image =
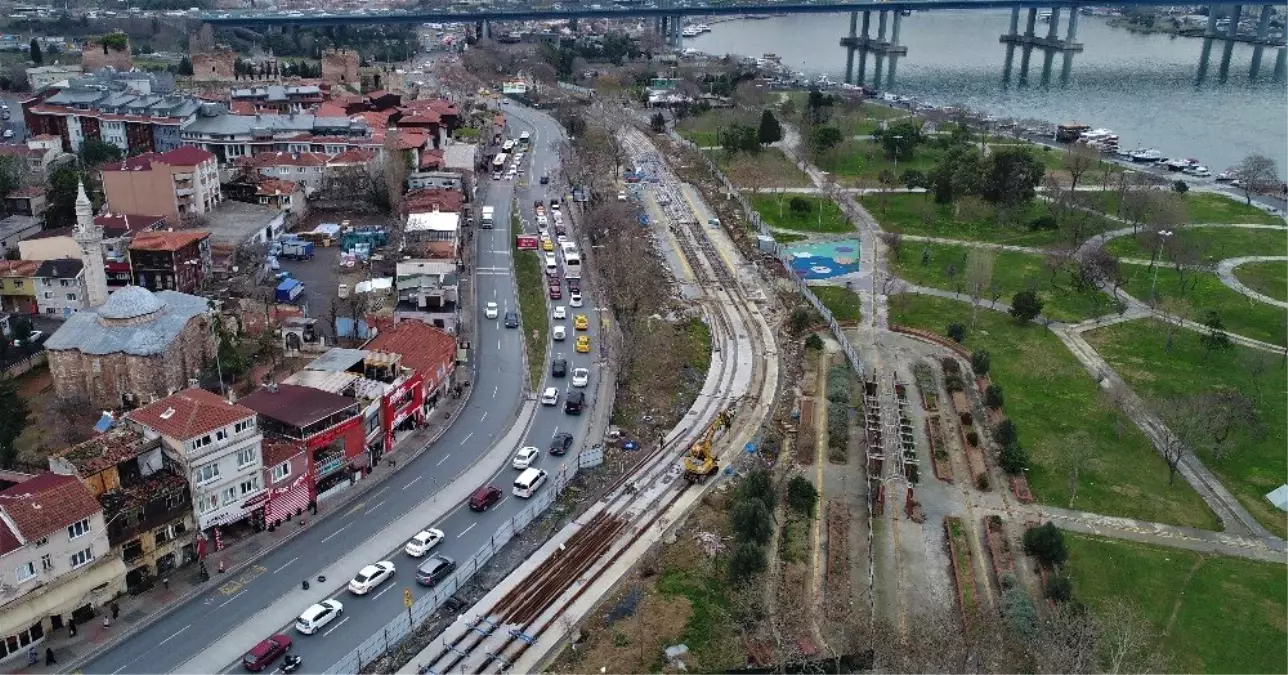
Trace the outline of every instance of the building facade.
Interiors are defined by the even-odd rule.
[[[382,331],[364,345],[365,349],[392,353],[401,355],[401,364],[420,374],[423,393],[419,398],[422,411],[426,413],[434,408],[451,387],[457,361],[457,346],[456,338],[444,331],[417,321],[400,322]],[[395,420],[405,413],[406,409],[400,409],[395,415]],[[401,397],[394,396],[389,400],[396,401]]]
[[[38,314],[36,275],[41,265],[41,261],[21,260],[0,260],[0,311],[10,314]]]
[[[194,230],[178,231],[156,231],[141,233],[135,236],[128,248],[130,266],[134,284],[153,291],[164,290],[175,290],[183,293],[196,294],[209,274],[212,263],[209,232]]]
[[[145,153],[117,163],[105,165],[102,170],[104,192],[110,209],[117,212],[136,213],[155,213],[164,215],[172,225],[179,225],[185,216],[204,214],[214,209],[222,200],[215,155],[201,149],[184,147],[163,153]]]
[[[31,135],[57,135],[65,152],[78,152],[87,139],[96,139],[111,143],[126,153],[165,152],[179,146],[179,128],[195,119],[203,104],[198,99],[178,95],[153,93],[154,83],[148,74],[121,73],[114,77],[87,77],[73,80],[67,88],[43,92],[23,103],[24,119]]]
[[[86,288],[84,265],[80,259],[65,258],[43,261],[36,273],[37,301],[40,314],[46,316],[66,318],[88,306],[88,296]]]

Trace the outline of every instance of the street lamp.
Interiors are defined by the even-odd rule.
[[[1157,233],[1159,240],[1158,249],[1155,258],[1155,266],[1153,278],[1151,285],[1150,297],[1151,303],[1155,301],[1155,291],[1158,273],[1161,265],[1157,264],[1161,261],[1161,256],[1164,243],[1167,238],[1173,235],[1173,232],[1169,230],[1161,230]]]

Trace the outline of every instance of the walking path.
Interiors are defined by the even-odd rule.
[[[1288,257],[1282,256],[1248,256],[1222,260],[1218,265],[1216,272],[1223,283],[1232,289],[1258,301],[1282,308],[1288,309],[1288,302],[1278,300],[1265,295],[1245,285],[1234,273],[1234,268],[1247,263],[1276,261],[1283,262],[1288,262]]]

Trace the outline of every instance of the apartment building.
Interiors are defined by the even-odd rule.
[[[322,152],[328,155],[335,155],[355,147],[379,148],[381,141],[373,136],[365,123],[352,121],[346,117],[322,117],[309,114],[276,115],[272,114],[240,115],[225,114],[210,116],[200,116],[182,128],[181,137],[184,144],[207,150],[215,155],[220,163],[233,163],[242,158],[266,152]]]
[[[166,290],[176,290],[184,293],[197,294],[210,271],[212,263],[209,232],[196,230],[152,231],[137,234],[128,246],[130,268],[134,284],[153,291]]]
[[[168,151],[180,145],[179,129],[194,120],[204,105],[199,99],[181,95],[153,93],[158,84],[148,73],[119,73],[74,79],[64,89],[51,89],[41,93],[23,103],[24,120],[32,136],[51,135],[59,137],[63,151],[77,152],[87,139],[96,139],[111,143],[127,154]]]
[[[162,215],[173,225],[179,225],[187,215],[199,215],[213,210],[222,200],[216,158],[212,153],[198,148],[184,147],[162,153],[147,153],[104,166],[102,170],[103,186],[109,208],[115,212],[138,213],[154,213]]]
[[[275,113],[280,114],[303,113],[321,104],[324,99],[322,91],[317,85],[307,85],[289,86],[277,84],[233,89],[230,93],[230,106],[234,111],[246,108],[252,113]]]
[[[36,299],[40,314],[51,317],[66,318],[88,307],[88,297],[84,266],[84,262],[78,258],[62,258],[40,262],[34,278],[37,294]]]
[[[38,314],[36,275],[41,265],[41,261],[21,260],[0,260],[0,311],[11,314]]]

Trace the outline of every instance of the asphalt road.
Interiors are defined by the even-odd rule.
[[[268,555],[235,578],[225,581],[84,666],[87,673],[167,673],[187,662],[278,599],[358,547],[366,537],[401,517],[415,518],[414,511],[503,437],[520,404],[524,371],[519,331],[483,317],[483,305],[494,300],[504,309],[515,307],[509,222],[512,197],[517,197],[529,220],[532,201],[547,190],[533,179],[529,187],[519,188],[511,181],[489,181],[481,203],[496,206],[498,228],[475,231],[479,330],[474,339],[477,374],[472,398],[451,428],[431,448],[346,513],[329,517]],[[404,611],[402,594],[391,589],[410,587],[417,598],[429,591],[412,581],[416,562],[398,548],[394,551],[371,551],[370,561],[392,560],[398,568],[395,579],[362,598],[341,591],[332,595],[344,604],[343,617],[312,636],[299,635],[289,626],[263,626],[264,637],[280,631],[292,635],[305,672],[321,673]],[[483,547],[497,527],[517,514],[526,502],[509,495],[514,471],[506,460],[490,482],[503,490],[507,498],[484,514],[475,514],[461,505],[437,523],[423,523],[443,530],[447,537],[435,550],[462,563]],[[537,465],[552,473],[564,462],[574,461],[590,415],[568,416],[560,407],[539,407],[525,443],[544,449]],[[505,105],[514,138],[526,129],[534,134],[528,176],[536,176],[557,162],[553,140],[559,131],[555,122],[545,115]],[[571,347],[573,329],[569,325],[570,340],[552,351],[565,353],[571,368],[588,367],[592,373],[587,392],[594,392],[598,377],[593,354],[576,354]],[[559,458],[543,452],[557,431],[569,431],[576,437],[574,452]],[[568,311],[591,315],[592,346],[599,339],[590,289],[586,288],[585,309]],[[240,671],[239,663],[211,663],[208,672]],[[571,382],[548,377],[546,386],[569,389]]]

